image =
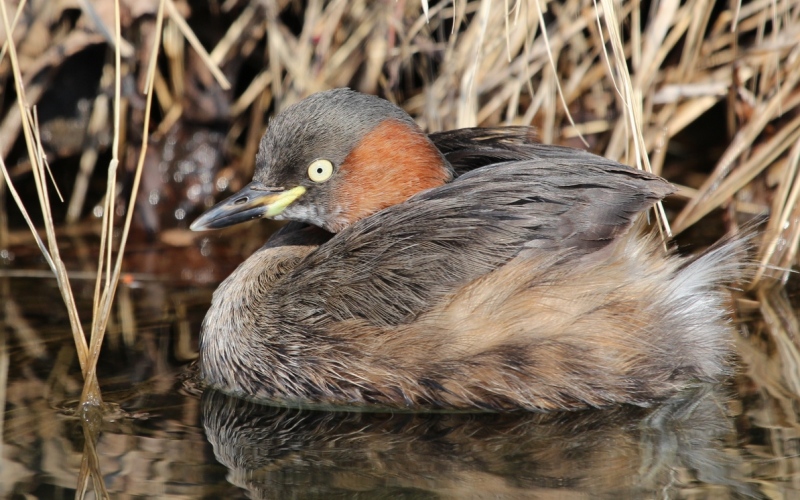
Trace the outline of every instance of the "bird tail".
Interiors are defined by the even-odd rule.
[[[667,282],[664,294],[671,299],[664,310],[670,312],[664,320],[672,324],[664,330],[671,331],[682,337],[682,348],[675,354],[680,354],[678,370],[702,380],[716,380],[730,372],[728,359],[733,351],[732,302],[731,289],[747,281],[754,267],[748,257],[751,248],[754,232],[748,231],[742,235],[726,236],[698,256],[687,258],[675,271],[672,279]]]

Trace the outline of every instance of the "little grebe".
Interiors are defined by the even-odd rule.
[[[638,215],[675,189],[662,178],[580,150],[534,143],[529,128],[464,129],[426,135],[404,111],[382,99],[342,88],[312,95],[273,118],[260,146],[253,183],[199,217],[191,229],[217,228],[260,217],[292,220],[218,287],[202,328],[199,360],[202,379],[211,386],[239,396],[294,403],[373,404],[414,409],[454,408],[553,410],[625,404],[646,405],[696,381],[713,381],[724,375],[732,332],[725,309],[726,295],[722,285],[737,276],[743,243],[720,244],[694,260],[665,254],[654,237],[640,237],[630,228]]]

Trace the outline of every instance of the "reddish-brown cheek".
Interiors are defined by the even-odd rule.
[[[390,206],[403,202],[415,194],[427,189],[443,185],[450,180],[451,174],[441,154],[423,132],[397,120],[390,119],[383,122],[364,137],[346,158],[340,168],[342,180],[332,201],[334,210],[339,210],[339,223],[342,227]]]

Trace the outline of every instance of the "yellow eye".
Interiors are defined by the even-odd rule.
[[[308,175],[311,180],[318,183],[326,181],[330,178],[333,172],[333,165],[329,160],[323,159],[316,159],[308,166]]]

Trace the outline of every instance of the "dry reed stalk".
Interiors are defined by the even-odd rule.
[[[165,3],[169,0],[160,0],[156,21],[155,39],[152,45],[145,89],[146,100],[140,153],[117,254],[112,269],[112,253],[111,236],[113,232],[113,215],[112,204],[115,199],[116,171],[119,161],[119,148],[121,77],[119,44],[115,45],[115,94],[114,125],[115,131],[112,149],[112,158],[108,170],[107,191],[105,201],[104,220],[101,238],[100,256],[98,266],[98,276],[95,289],[95,298],[91,342],[91,362],[81,399],[82,404],[90,403],[95,396],[89,388],[92,380],[96,381],[96,366],[110,314],[113,301],[121,271],[122,260],[130,229],[134,206],[143,168],[149,135],[149,126],[156,66],[164,17]],[[121,29],[120,25],[118,0],[115,3],[116,25],[116,35],[120,36]],[[105,283],[101,284],[101,278],[105,274]]]
[[[626,124],[625,135],[632,138],[628,141],[633,147],[636,168],[652,171],[647,150],[644,144],[642,121],[643,104],[642,99],[642,84],[637,78],[637,88],[634,87],[628,68],[619,27],[613,3],[609,0],[602,0],[603,12],[609,34],[614,56],[614,68],[623,81],[615,86],[624,102],[623,106],[626,111],[627,121],[618,122],[618,125]],[[656,216],[659,223],[659,229],[663,231],[667,237],[671,236],[671,232],[662,203],[658,202],[656,206]],[[646,49],[658,44],[658,40],[646,45]],[[622,133],[612,134],[612,145],[614,137],[620,138]],[[645,56],[652,56],[652,50],[645,50]],[[665,30],[654,30],[658,39],[658,33]],[[668,5],[673,2],[663,2],[661,6]],[[617,131],[622,129],[618,126]],[[636,73],[640,75],[644,73]]]
[[[167,11],[171,20],[176,24],[186,39],[196,51],[219,84],[223,89],[228,90],[231,86],[227,79],[205,49],[185,20],[175,6],[173,0],[166,0]]]
[[[1,49],[0,47],[0,61],[4,60],[9,47],[9,40],[11,40],[13,36],[13,33],[17,26],[25,2],[20,2],[18,5],[9,31],[6,31],[7,36],[7,40],[3,44]]]
[[[57,277],[60,291],[68,310],[71,327],[82,370],[85,374],[87,369],[88,349],[82,327],[79,320],[77,310],[64,265],[60,258],[48,201],[42,156],[41,143],[30,117],[25,97],[16,49],[13,37],[8,37],[8,44],[14,82],[16,89],[18,110],[21,117],[21,123],[30,160],[33,167],[34,177],[47,232],[48,246],[47,250],[36,233],[37,241],[54,273]],[[8,175],[4,161],[1,166],[9,188],[23,213],[31,229],[35,234],[35,230]],[[0,1],[0,8],[6,33],[12,33],[5,4]]]
[[[800,237],[800,214],[798,214],[800,195],[800,177],[797,170],[800,165],[800,139],[793,146],[783,170],[783,175],[774,198],[770,217],[763,235],[758,269],[754,277],[751,281],[750,288],[754,288],[759,285],[765,270],[778,268],[783,270],[781,279],[774,282],[784,284],[788,279],[791,266],[794,261]]]
[[[116,179],[119,155],[121,120],[121,27],[119,7],[119,0],[115,0],[115,30],[114,127],[112,158],[108,167],[106,196],[94,298],[89,363],[84,375],[84,385],[80,400],[82,410],[81,419],[84,432],[84,450],[76,493],[76,498],[83,498],[87,492],[89,478],[91,477],[95,494],[108,499],[96,449],[96,442],[102,419],[99,406],[102,400],[96,370],[121,270],[121,266],[132,217],[133,208],[142,172],[148,139],[150,111],[152,106],[153,84],[155,76],[155,66],[160,45],[159,41],[163,22],[165,3],[169,0],[160,0],[155,32],[147,78],[145,115],[143,123],[143,139],[133,187],[115,263],[112,270],[113,203],[116,199]]]
[[[82,404],[92,403],[99,395],[92,392],[91,387],[96,384],[96,366],[104,337],[121,272],[122,259],[129,234],[137,194],[141,179],[149,138],[149,127],[156,70],[157,56],[159,52],[165,9],[170,12],[171,17],[196,50],[200,44],[191,30],[179,14],[170,0],[160,0],[154,33],[155,39],[152,45],[145,87],[146,100],[140,152],[116,257],[112,267],[112,253],[111,236],[113,232],[113,213],[112,204],[115,199],[116,173],[119,162],[119,151],[121,120],[121,66],[120,43],[115,43],[115,79],[114,136],[112,148],[112,159],[108,168],[107,189],[105,200],[104,219],[101,236],[100,255],[95,292],[94,310],[91,337],[90,363],[81,400]],[[121,40],[121,31],[118,0],[115,0],[115,31],[117,40]],[[211,69],[222,85],[228,83],[217,67]],[[200,46],[198,51],[207,63],[211,64],[204,49]],[[105,276],[105,282],[101,283],[101,276]]]
[[[800,130],[800,122],[797,118],[785,126],[770,140],[771,144],[756,162],[749,160],[745,162],[746,166],[741,165],[732,173],[734,162],[749,150],[757,138],[762,135],[768,123],[782,114],[800,105],[800,95],[797,91],[797,86],[800,79],[800,56],[787,68],[787,77],[781,84],[777,92],[765,102],[754,109],[753,119],[737,132],[732,142],[718,163],[713,174],[705,182],[698,196],[687,205],[675,221],[676,230],[680,231],[697,221],[721,203],[722,199],[729,197],[758,175],[778,156],[786,152],[794,142]],[[800,55],[800,48],[796,51]]]
[[[220,40],[209,55],[210,63],[215,67],[222,65],[228,55],[233,49],[235,44],[250,27],[254,22],[257,12],[260,7],[257,2],[250,2],[245,8],[236,20],[229,27],[224,36]]]

